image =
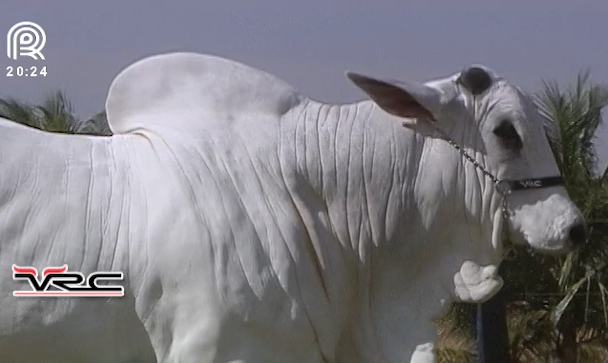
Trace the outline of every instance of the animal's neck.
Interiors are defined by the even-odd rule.
[[[0,234],[2,238],[0,249],[1,259],[10,265],[2,266],[2,274],[11,273],[11,263],[23,266],[33,266],[39,269],[49,266],[60,266],[67,263],[69,270],[78,270],[87,273],[97,270],[117,269],[116,242],[118,235],[118,223],[114,219],[122,210],[124,186],[120,181],[121,170],[115,167],[110,138],[101,138],[53,134],[2,122],[3,143],[0,151],[3,171],[0,177]]]
[[[434,163],[450,170],[450,168],[445,166],[448,159],[452,167],[450,172],[452,176],[449,184],[451,188],[452,202],[450,213],[457,212],[458,220],[452,219],[453,226],[458,227],[461,237],[468,240],[455,241],[460,247],[451,256],[458,254],[465,256],[477,255],[487,257],[487,259],[475,261],[481,264],[497,263],[496,255],[491,242],[495,218],[501,207],[501,198],[491,178],[485,172],[490,170],[487,158],[477,126],[472,123],[461,123],[448,129],[446,133],[462,150],[459,150],[447,141],[437,138],[436,141]],[[473,254],[473,250],[479,251],[484,248],[493,250],[486,253]],[[450,231],[454,233],[451,238],[447,237],[439,240],[452,240],[457,237],[456,231]],[[461,154],[462,151],[467,154],[473,161]],[[469,243],[469,248],[463,247],[463,243]]]
[[[360,344],[379,344],[379,350],[388,356],[398,356],[406,341],[414,336],[403,336],[403,326],[423,324],[403,309],[414,311],[421,306],[409,306],[408,298],[423,288],[429,299],[420,316],[425,317],[442,311],[441,299],[449,299],[454,288],[452,278],[469,252],[451,248],[470,242],[471,250],[484,247],[474,243],[487,235],[486,224],[495,205],[489,202],[487,188],[492,185],[446,141],[403,128],[400,119],[390,116],[369,102],[347,105],[331,106],[311,102],[304,106],[294,128],[295,142],[294,158],[298,173],[308,180],[314,193],[309,193],[307,200],[317,197],[326,209],[333,232],[344,248],[354,251],[360,266],[357,289],[362,303],[356,324]],[[457,142],[464,144],[470,141],[463,138],[467,130],[448,130]],[[395,341],[373,342],[376,334],[393,337]],[[369,311],[380,312],[374,316],[368,316]],[[471,241],[454,241],[459,238],[467,238]],[[386,271],[398,271],[387,277]]]
[[[386,239],[385,217],[388,210],[401,207],[394,204],[387,205],[388,201],[397,202],[399,191],[395,173],[395,156],[401,155],[399,148],[403,147],[397,143],[390,123],[375,119],[378,112],[373,103],[365,101],[351,104],[331,105],[310,101],[293,111],[295,121],[285,126],[293,129],[288,131],[294,138],[294,149],[289,161],[294,163],[296,176],[300,180],[306,180],[309,188],[307,199],[316,198],[327,211],[333,232],[343,247],[356,253],[362,262],[369,252],[364,244],[368,241],[375,243]]]
[[[327,207],[329,213],[335,220],[336,230],[342,243],[361,253],[359,245],[362,241],[371,241],[373,245],[390,244],[403,238],[405,233],[411,236],[415,227],[421,224],[428,229],[433,221],[440,221],[439,215],[446,212],[445,207],[452,214],[455,209],[462,211],[463,219],[467,213],[475,216],[475,222],[481,222],[482,215],[489,211],[483,197],[487,186],[483,175],[477,172],[472,164],[464,162],[460,154],[445,141],[404,128],[401,124],[403,120],[389,115],[369,101],[344,105],[330,105],[314,102],[303,105],[303,109],[293,113],[298,116],[292,130],[295,137],[295,148],[293,157],[297,173],[309,182],[311,188]],[[462,135],[455,135],[459,141]]]

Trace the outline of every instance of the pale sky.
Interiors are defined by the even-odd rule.
[[[486,2],[465,0],[453,1],[342,0],[333,2],[316,0],[300,1],[186,1],[134,0],[130,1],[2,0],[0,15],[0,29],[5,35],[13,24],[22,21],[35,21],[46,31],[47,39],[43,52],[45,60],[11,60],[6,55],[6,36],[0,63],[4,73],[0,79],[0,96],[35,102],[48,92],[61,88],[68,94],[79,117],[86,118],[103,109],[107,90],[111,81],[122,68],[147,55],[172,51],[193,51],[224,56],[257,67],[280,77],[308,96],[329,102],[355,101],[364,97],[344,76],[345,70],[354,70],[378,77],[423,81],[452,74],[473,63],[482,63],[529,91],[538,91],[542,79],[555,80],[565,85],[574,78],[579,70],[590,68],[593,81],[608,83],[608,1],[520,1]],[[47,65],[47,77],[26,78],[6,77],[6,67],[11,66]],[[597,142],[601,155],[601,167],[608,162],[608,127],[603,127]]]

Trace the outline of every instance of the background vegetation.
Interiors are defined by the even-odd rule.
[[[564,89],[554,82],[544,81],[540,90],[535,96],[538,107],[546,119],[546,132],[560,169],[565,179],[569,194],[586,216],[590,230],[589,242],[582,248],[564,257],[557,258],[538,255],[526,250],[518,250],[504,262],[502,268],[504,277],[508,284],[505,289],[510,354],[514,363],[608,363],[608,169],[598,170],[595,134],[602,121],[602,110],[608,103],[608,86],[590,82],[588,72],[581,72],[573,83]],[[111,135],[104,110],[84,121],[76,117],[64,92],[50,94],[40,105],[32,105],[12,99],[0,100],[0,117],[52,132],[97,135]],[[449,313],[438,323],[439,339],[437,347],[440,363],[454,363],[475,362],[474,320],[475,306],[454,303]]]

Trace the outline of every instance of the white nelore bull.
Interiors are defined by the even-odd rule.
[[[503,232],[514,241],[548,253],[563,253],[585,240],[585,223],[563,186],[537,112],[527,95],[482,65],[427,84],[387,82],[348,72],[349,79],[372,99],[350,104],[332,105],[311,100],[269,74],[226,59],[204,55],[177,53],[146,58],[123,70],[112,83],[106,105],[112,138],[53,134],[1,120],[0,131],[0,362],[40,363],[95,362],[141,362],[180,363],[209,362],[283,363],[432,362],[435,331],[431,319],[443,313],[443,302],[458,299],[474,302],[487,301],[502,285],[495,269],[501,258]],[[125,298],[13,297],[11,291],[28,289],[28,284],[13,280],[12,265],[37,267],[68,265],[72,271],[125,271]]]

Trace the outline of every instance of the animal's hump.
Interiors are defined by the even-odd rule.
[[[135,62],[120,72],[111,84],[106,101],[106,110],[109,124],[114,134],[122,134],[158,125],[189,130],[204,127],[205,122],[211,118],[215,120],[227,120],[243,113],[265,113],[282,114],[301,101],[303,97],[293,87],[271,74],[235,61],[213,55],[179,52],[151,56]]]

